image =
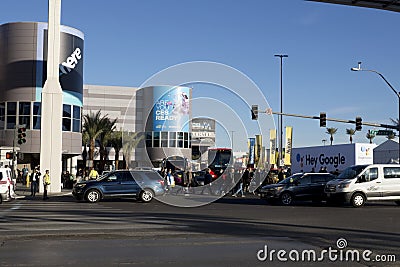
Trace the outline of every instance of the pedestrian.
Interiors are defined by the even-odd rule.
[[[284,178],[283,168],[279,168],[278,177],[279,182],[283,180]]]
[[[89,178],[90,180],[94,180],[98,178],[99,177],[98,173],[96,169],[92,167],[90,172],[89,174]]]
[[[49,170],[46,170],[44,175],[43,178],[44,193],[43,194],[43,200],[47,200],[48,198],[48,186],[49,186],[51,181],[50,179]]]
[[[24,168],[22,170],[22,184],[25,184],[27,179],[26,179],[28,175],[29,171],[28,167],[26,166],[28,165],[24,165]]]
[[[168,169],[168,171],[166,175],[167,190],[170,191],[171,191],[174,186],[175,186],[175,182],[174,178],[172,174],[172,170],[170,169]]]
[[[213,194],[211,186],[212,186],[212,177],[208,168],[205,171],[204,180],[204,184],[201,194],[205,194],[203,193],[207,190],[211,196]]]
[[[245,171],[242,176],[241,177],[241,178],[238,183],[238,188],[236,192],[231,196],[236,197],[237,197],[238,193],[240,192],[242,197],[245,197],[244,190],[244,188],[245,178],[246,180]]]
[[[37,168],[35,168],[35,169],[30,177],[31,189],[31,196],[34,197],[35,197],[36,193],[38,189],[38,185],[40,177],[41,174]]]
[[[289,168],[288,166],[286,173],[288,178],[289,177],[293,174],[292,173],[290,166]]]

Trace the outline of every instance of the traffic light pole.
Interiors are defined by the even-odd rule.
[[[264,113],[278,115],[303,118],[315,119],[319,120],[321,118],[318,116],[311,116],[296,114],[283,113],[279,112],[265,111],[259,111],[259,113]],[[398,130],[399,128],[395,125],[390,125],[382,124],[367,122],[363,122],[360,124],[367,126],[378,127],[382,128],[393,129]],[[345,123],[350,123],[354,124],[357,122],[354,120],[348,120],[332,118],[326,118],[326,121],[331,121]]]

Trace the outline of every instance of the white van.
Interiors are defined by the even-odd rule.
[[[355,207],[362,207],[366,201],[379,201],[386,200],[395,201],[396,204],[400,205],[400,164],[374,164],[372,165],[356,165],[349,167],[342,172],[336,179],[332,180],[325,185],[325,191],[328,202],[343,202],[352,204]]]
[[[1,204],[3,200],[9,200],[14,193],[14,185],[13,181],[11,177],[11,172],[9,168],[0,168],[0,202]]]

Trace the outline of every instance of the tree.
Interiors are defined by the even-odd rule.
[[[84,143],[89,142],[89,160],[94,161],[94,155],[96,140],[100,142],[102,140],[106,138],[106,134],[115,123],[115,119],[112,123],[108,117],[108,115],[102,116],[101,113],[101,109],[95,113],[91,112],[83,116],[83,131],[82,138]]]
[[[129,169],[131,162],[131,155],[133,150],[144,138],[144,134],[142,134],[135,132],[123,132],[122,139],[122,143],[123,151],[126,163],[126,165]]]
[[[374,134],[369,133],[371,132],[367,132],[366,137],[366,138],[370,140],[370,144],[372,144],[372,140],[377,136]]]
[[[352,136],[355,135],[356,131],[355,129],[349,128],[347,129],[346,130],[346,135],[347,133],[350,137],[350,143],[354,142],[353,141],[353,140]]]
[[[114,148],[115,152],[115,158],[114,156],[115,164],[115,168],[118,169],[119,169],[119,154],[122,148],[122,131],[114,131],[111,135],[110,141],[110,145]]]
[[[333,135],[336,134],[336,133],[338,129],[337,128],[333,128],[334,127],[330,128],[326,128],[327,132],[326,133],[330,135],[330,140],[332,146],[333,144]]]
[[[385,137],[389,140],[391,140],[395,139],[396,136],[395,133],[393,133]]]
[[[100,154],[100,171],[103,171],[105,165],[106,159],[108,155],[107,146],[110,144],[111,136],[116,127],[116,123],[117,119],[115,119],[112,121],[105,115],[99,123],[102,124],[98,126],[102,129],[102,131],[99,136]]]

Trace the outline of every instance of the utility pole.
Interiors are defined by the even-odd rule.
[[[283,58],[288,57],[288,55],[280,54],[275,55],[275,57],[280,57],[280,111],[281,115],[279,115],[279,149],[278,147],[279,159],[278,166],[281,166],[282,160],[282,156],[283,132],[283,119],[282,115],[283,111],[283,67],[282,69],[283,62]]]

